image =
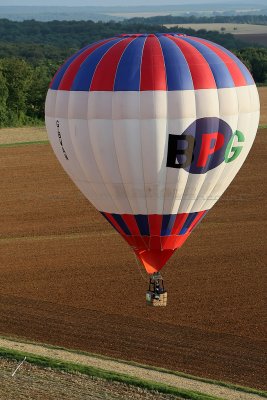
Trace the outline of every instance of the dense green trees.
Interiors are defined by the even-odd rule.
[[[134,24],[130,23],[125,24],[112,22],[108,23],[94,23],[90,21],[55,21],[46,23],[33,21],[15,22],[0,19],[0,127],[42,123],[44,118],[44,102],[49,83],[59,66],[70,55],[85,45],[105,37],[113,36],[122,32],[152,32],[169,31],[161,26],[147,25],[143,23]],[[256,82],[261,83],[267,83],[267,48],[246,48],[229,34],[222,34],[203,30],[196,32],[198,36],[217,42],[235,52],[249,68]],[[196,34],[194,30],[185,30],[189,34]]]
[[[52,46],[58,49],[76,48],[80,48],[90,43],[101,39],[107,37],[122,33],[166,32],[168,29],[162,25],[162,22],[157,22],[151,23],[150,18],[146,19],[135,19],[134,22],[127,20],[123,22],[108,22],[108,23],[88,21],[55,21],[43,22],[31,20],[20,22],[11,21],[4,19],[0,19],[0,44],[12,43],[16,43],[20,46],[27,46],[27,50],[36,49],[37,44],[44,46]],[[232,49],[244,48],[245,44],[234,37],[234,35],[228,34],[222,35],[218,32],[209,32],[204,30],[199,34],[208,39],[216,41]],[[179,31],[189,34],[196,32],[190,29],[179,28]],[[169,31],[173,31],[172,27]]]
[[[247,48],[235,52],[238,57],[243,61],[251,72],[256,82],[259,83],[264,84],[262,83],[267,83],[267,49],[265,48]]]
[[[40,123],[44,117],[44,100],[49,83],[56,69],[54,65],[44,65],[32,66],[25,60],[14,58],[5,58],[0,61],[0,127],[11,126],[15,126],[27,124]]]
[[[3,74],[1,66],[0,67],[0,127],[2,127],[8,125],[7,111],[7,107],[8,91],[7,82],[5,77]]]
[[[56,71],[52,65],[47,65],[41,64],[43,65],[39,65],[32,69],[31,80],[29,84],[27,100],[27,114],[32,120],[36,119],[39,120],[43,119],[44,113],[44,97],[52,77]]]
[[[24,122],[23,119],[27,112],[27,104],[28,90],[29,84],[31,80],[32,70],[28,63],[24,60],[16,59],[5,59],[1,61],[2,66],[3,76],[5,77],[7,89],[8,89],[8,96],[6,100],[7,114],[8,120],[14,122],[12,123]]]

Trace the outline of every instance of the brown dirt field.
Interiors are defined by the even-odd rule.
[[[232,185],[183,247],[168,262],[164,273],[169,295],[167,309],[153,309],[146,307],[144,297],[147,284],[142,278],[130,249],[103,218],[87,201],[73,185],[58,164],[49,145],[35,145],[0,149],[1,164],[0,199],[0,331],[2,335],[21,337],[164,367],[193,374],[264,389],[267,381],[265,365],[267,353],[266,338],[266,253],[265,246],[267,201],[264,174],[266,167],[266,130],[260,130],[249,157]]]

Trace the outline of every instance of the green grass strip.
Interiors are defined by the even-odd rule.
[[[47,140],[43,140],[41,141],[36,141],[22,142],[6,143],[0,144],[0,147],[3,148],[16,147],[29,145],[36,144],[47,144],[50,142]]]
[[[266,391],[243,386],[227,382],[205,378],[200,377],[178,371],[169,370],[165,368],[158,367],[150,365],[142,364],[132,361],[124,360],[101,355],[80,350],[76,349],[69,349],[62,346],[56,346],[43,343],[36,343],[38,342],[24,340],[20,338],[13,338],[7,337],[0,335],[0,337],[7,340],[11,340],[16,342],[41,346],[48,349],[57,350],[62,350],[67,352],[96,358],[104,360],[115,361],[125,364],[145,369],[152,370],[163,373],[168,374],[174,375],[180,377],[214,385],[219,386],[225,387],[233,390],[251,394],[255,394],[265,398],[267,398],[267,393]]]
[[[45,368],[49,367],[55,370],[61,370],[70,373],[79,373],[93,377],[104,379],[110,381],[114,381],[141,388],[151,391],[156,391],[160,393],[173,395],[184,399],[199,400],[224,400],[221,398],[198,392],[184,389],[180,389],[160,383],[133,377],[121,373],[111,372],[98,368],[86,366],[69,362],[61,361],[51,358],[37,356],[33,354],[16,351],[3,348],[0,348],[0,357],[13,360],[20,361],[26,356],[27,358],[27,362]]]
[[[261,125],[259,125],[259,128],[262,129],[266,129],[267,127],[267,125],[265,124]]]
[[[267,398],[267,392],[265,391],[243,386],[238,385],[227,382],[205,378],[200,377],[178,371],[169,370],[165,368],[142,364],[137,363],[137,362],[119,359],[116,359],[98,354],[86,352],[81,350],[69,349],[62,347],[58,346],[54,346],[46,344],[41,345],[50,349],[54,349],[63,350],[71,353],[94,357],[105,360],[116,361],[125,364],[134,366],[145,369],[152,370],[163,373],[167,374],[171,374],[176,376],[185,378],[206,383],[224,387],[234,390],[252,394],[256,394],[263,397]],[[32,342],[33,345],[37,343]],[[24,343],[29,343],[28,341]]]

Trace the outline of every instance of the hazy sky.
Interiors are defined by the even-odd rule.
[[[213,3],[214,0],[156,0],[96,0],[0,0],[0,6],[9,6],[18,5],[25,6],[23,5],[34,6],[44,6],[42,5],[50,6],[54,5],[65,6],[104,6],[121,5],[125,6],[130,5],[167,5],[176,4],[174,5],[193,3]],[[225,3],[233,0],[220,0],[219,3]]]

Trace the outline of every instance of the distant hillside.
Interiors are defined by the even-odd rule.
[[[40,21],[67,20],[65,21],[74,20],[91,20],[95,22],[100,21],[110,21],[111,19],[115,21],[119,21],[123,19],[122,17],[112,16],[112,17],[104,12],[101,8],[89,7],[61,7],[57,6],[53,7],[37,6],[32,7],[28,6],[0,6],[0,12],[1,18],[9,19],[13,21],[36,20]]]
[[[247,14],[239,15],[225,15],[203,16],[192,15],[188,16],[182,16],[166,15],[156,16],[144,18],[132,18],[127,20],[128,23],[135,23],[158,24],[184,24],[193,23],[197,24],[202,23],[225,23],[248,24],[252,24],[267,25],[267,7],[266,10],[261,10],[266,14],[254,15]]]
[[[248,14],[251,15],[267,14],[267,8],[265,0],[247,1],[207,2],[199,4],[192,4],[188,3],[177,5],[167,5],[117,6],[85,6],[81,7],[75,6],[75,1],[72,7],[62,6],[0,6],[0,12],[1,18],[5,18],[16,21],[30,20],[33,19],[40,21],[63,20],[80,20],[107,21],[112,20],[117,21],[129,18],[138,17],[151,17],[155,16],[170,15],[174,17],[181,16],[183,17],[194,16],[201,18],[204,16],[213,18],[215,16],[223,17],[228,15],[233,16]],[[174,23],[171,21],[167,22],[166,23]]]

